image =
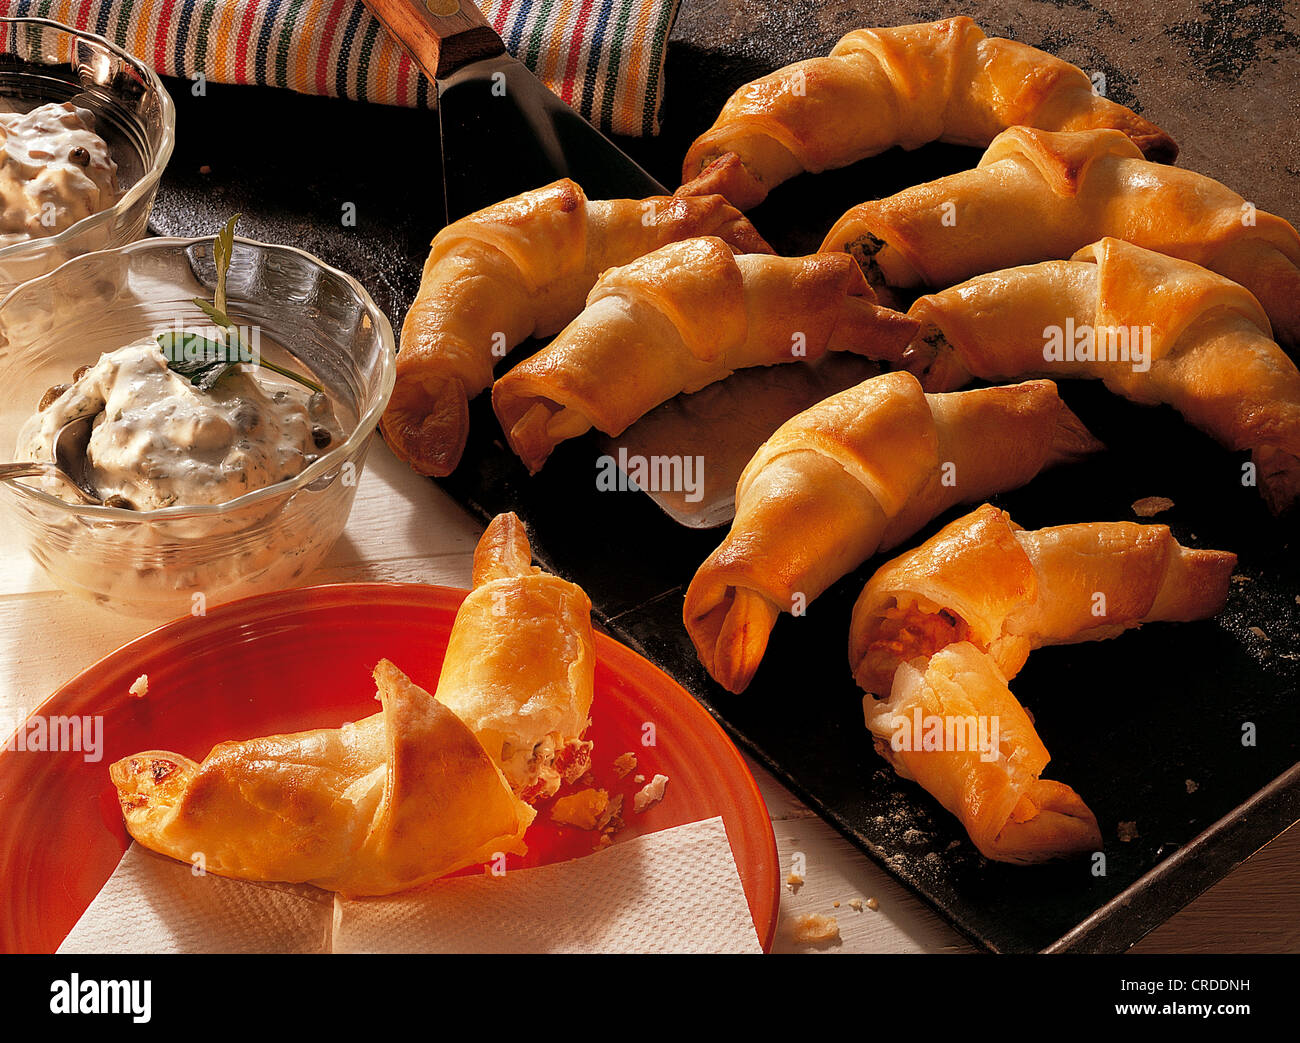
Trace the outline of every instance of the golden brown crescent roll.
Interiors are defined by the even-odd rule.
[[[514,796],[498,768],[463,722],[385,659],[374,670],[382,712],[339,728],[220,743],[199,763],[171,752],[148,751],[120,760],[109,767],[129,831],[136,841],[159,853],[188,862],[201,853],[205,872],[251,880],[307,883],[349,895],[382,895],[412,887],[463,867],[487,861],[497,852],[521,850],[524,832],[535,814]]]
[[[1022,486],[1045,468],[1101,448],[1059,398],[1051,381],[927,396],[913,376],[899,371],[877,377],[828,398],[786,422],[755,454],[737,482],[735,517],[727,537],[699,568],[684,597],[683,618],[702,663],[719,683],[735,693],[744,690],[762,660],[772,628],[782,612],[800,612],[834,582],[880,551],[897,545],[947,508]]]
[[[604,270],[628,262],[664,244],[692,236],[716,235],[742,253],[771,252],[746,219],[719,196],[696,195],[591,201],[575,182],[563,179],[492,206],[454,222],[434,236],[418,293],[402,325],[396,385],[380,426],[393,451],[423,475],[449,475],[461,457],[468,429],[468,400],[492,384],[494,362],[527,337],[553,335],[578,314],[588,292]]]
[[[851,252],[874,287],[950,286],[973,276],[1040,261],[1066,258],[1103,237],[1114,237],[1209,268],[1252,291],[1268,315],[1280,343],[1300,345],[1300,235],[1283,218],[1257,210],[1229,188],[1193,171],[1146,161],[1131,140],[1118,130],[1055,132],[1015,127],[998,134],[976,167],[852,208],[834,225],[821,249]]]
[[[531,565],[531,550],[522,522],[512,513],[499,515],[490,523],[474,554],[473,588],[458,611],[449,640],[436,697],[467,724],[504,773],[513,791],[531,803],[554,794],[563,782],[572,782],[589,768],[592,743],[583,739],[593,698],[595,658],[590,601],[581,588]]]
[[[899,666],[886,699],[864,698],[864,715],[877,749],[902,777],[917,782],[959,819],[981,854],[992,860],[1026,865],[1102,849],[1102,838],[1094,815],[1070,786],[1040,778],[1050,758],[1029,717],[990,658],[967,641],[947,645],[932,657]]]
[[[861,687],[869,693],[888,692],[898,665],[931,655],[952,643],[967,642],[990,654],[1005,678],[1015,677],[1034,647],[1106,639],[1147,622],[1199,620],[1218,614],[1224,604],[1237,556],[1229,552],[1183,548],[1165,526],[1117,522],[1080,523],[1024,532],[1005,513],[987,504],[948,525],[928,541],[883,565],[867,584],[854,606],[849,639],[849,663]]]
[[[928,391],[947,391],[963,385],[972,377],[997,382],[1034,376],[1099,378],[1113,392],[1141,404],[1167,404],[1230,449],[1251,451],[1262,492],[1273,512],[1280,512],[1300,497],[1300,369],[1272,339],[1268,319],[1250,291],[1200,266],[1108,238],[1084,248],[1070,261],[1049,261],[985,275],[916,301],[909,313],[922,324],[904,360]]]
[[[1127,135],[1152,160],[1173,161],[1178,147],[1163,130],[1128,109],[1094,93],[1091,80],[1082,70],[1045,52],[1012,40],[987,37],[970,18],[961,16],[923,24],[856,30],[845,35],[827,56],[798,62],[741,87],[726,103],[713,126],[693,142],[683,164],[683,183],[701,177],[694,187],[720,192],[743,211],[759,204],[773,187],[804,171],[815,172],[842,167],[898,145],[910,150],[935,140],[984,148],[1004,128],[1020,125],[1056,130],[1113,128]],[[740,163],[712,166],[731,153]]]
[[[586,309],[547,348],[510,370],[493,386],[493,406],[510,443],[530,471],[537,472],[557,444],[593,428],[617,436],[645,413],[679,393],[696,391],[742,368],[814,360],[828,351],[848,350],[871,358],[897,361],[916,328],[912,320],[877,305],[873,293],[853,263],[825,262],[834,254],[792,258],[764,255],[734,255],[720,238],[701,237],[667,245],[601,277],[589,296]]]

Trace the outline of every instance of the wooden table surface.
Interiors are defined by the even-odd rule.
[[[784,875],[798,852],[806,863],[805,883],[797,889],[783,887],[781,918],[774,952],[971,952],[971,946],[939,916],[881,870],[756,765],[750,764],[770,811]],[[323,565],[303,583],[380,581],[469,586],[472,552],[482,528],[436,485],[415,475],[375,439],[345,534]],[[0,530],[0,721],[10,722],[32,711],[61,684],[105,654],[151,629],[150,623],[116,615],[59,592],[22,549],[10,525]],[[1300,826],[1293,827],[1136,946],[1138,952],[1300,952]],[[816,950],[795,945],[788,934],[795,916],[812,912],[836,916],[842,941]],[[875,898],[878,909],[855,912],[848,902]]]

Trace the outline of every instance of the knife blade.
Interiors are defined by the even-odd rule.
[[[415,63],[436,86],[444,198],[448,223],[491,204],[566,176],[573,178],[591,198],[635,198],[665,194],[667,190],[595,128],[542,84],[524,64],[509,54],[497,33],[470,0],[364,0],[366,6],[405,48]]]

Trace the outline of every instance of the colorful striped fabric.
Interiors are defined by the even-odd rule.
[[[209,81],[282,86],[308,93],[401,105],[430,105],[431,88],[401,48],[358,0],[0,0],[0,15],[45,17],[102,35],[152,65],[160,74],[188,78],[201,72]],[[665,50],[679,0],[480,0],[479,6],[512,53],[521,59],[559,96],[602,130],[637,136],[658,134]]]

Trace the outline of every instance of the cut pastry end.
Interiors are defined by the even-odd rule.
[[[1039,779],[1032,783],[997,836],[980,850],[990,860],[1026,865],[1076,857],[1103,849],[1103,840],[1095,815],[1078,794],[1069,786],[1052,780]]]
[[[451,379],[432,385],[404,385],[400,381],[380,422],[380,430],[394,454],[423,476],[443,477],[452,473],[463,455],[469,427],[469,402],[465,389],[459,380]]]
[[[547,399],[522,399],[499,390],[503,385],[499,382],[493,388],[493,403],[506,434],[509,444],[532,475],[538,472],[554,450],[561,442],[578,437],[592,428],[591,422],[577,410],[559,405]]]
[[[172,813],[182,797],[198,767],[193,760],[172,752],[152,750],[138,753],[113,763],[109,769],[110,777],[116,789],[128,830],[133,836],[145,836],[153,832],[151,826]]]
[[[712,677],[728,691],[739,694],[747,688],[763,659],[769,636],[781,613],[779,608],[760,593],[745,588],[729,587],[719,601],[711,607],[695,606],[689,591],[684,609],[684,620],[701,662]]]
[[[1265,447],[1252,452],[1252,459],[1255,463],[1262,495],[1271,513],[1278,516],[1292,510],[1300,497],[1300,459],[1280,448]]]
[[[972,375],[965,367],[942,329],[930,322],[923,322],[919,330],[905,350],[902,357],[902,367],[915,376],[927,393],[944,393],[957,390],[971,381]]]
[[[475,588],[494,580],[528,575],[540,571],[531,565],[532,555],[531,546],[522,521],[511,511],[493,517],[474,551],[472,571],[472,583]]]
[[[975,637],[966,621],[953,611],[916,596],[901,606],[895,598],[876,620],[865,647],[851,649],[851,655],[856,661],[854,676],[860,687],[871,696],[882,696],[890,691],[898,667],[903,663],[919,659],[927,660],[945,647],[961,642],[969,642],[982,652],[988,651]]]
[[[733,152],[725,152],[702,160],[688,155],[683,170],[683,185],[673,194],[681,196],[721,195],[739,210],[746,211],[758,205],[766,198],[767,189],[745,166],[739,155]]]

